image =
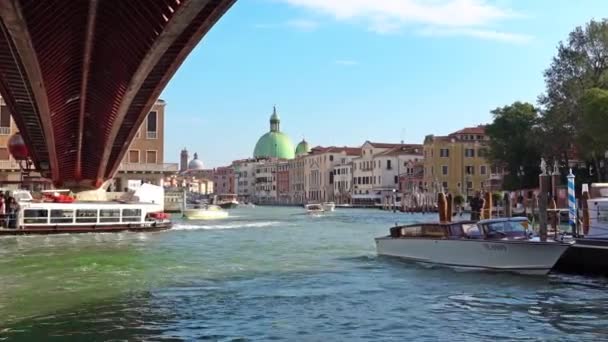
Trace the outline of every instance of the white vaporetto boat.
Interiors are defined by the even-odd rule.
[[[196,206],[188,208],[184,210],[183,214],[186,219],[193,220],[211,220],[227,218],[229,216],[228,212],[224,210],[220,207],[215,205],[196,205]]]
[[[324,212],[325,211],[322,205],[320,204],[306,204],[305,207],[307,213],[312,214],[319,214]]]
[[[415,261],[457,267],[511,272],[525,274],[543,275],[550,271],[565,251],[569,248],[570,244],[552,241],[546,242],[534,241],[530,239],[528,228],[528,222],[526,218],[500,218],[480,221],[476,224],[472,222],[425,223],[402,226],[396,226],[390,229],[390,235],[375,239],[378,255],[397,257]]]
[[[78,201],[68,195],[61,195],[62,190],[48,191],[43,192],[43,198],[35,200],[29,192],[24,190],[14,190],[9,194],[19,203],[16,211],[6,214],[0,225],[0,235],[56,234],[70,233],[115,232],[127,231],[144,232],[170,229],[172,224],[167,215],[163,213],[163,203],[164,193],[163,188],[149,184],[145,184],[135,192],[130,200],[116,201]]]
[[[330,211],[328,212],[334,211],[336,206],[334,202],[325,202],[321,204],[323,205],[322,206],[324,210],[325,211]]]

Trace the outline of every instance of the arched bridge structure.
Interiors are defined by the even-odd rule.
[[[29,149],[33,164],[57,186],[87,189],[97,188],[114,175],[129,145],[146,115],[170,79],[193,48],[232,5],[237,0],[156,0],[134,1],[96,0],[1,0],[0,5],[0,90]]]

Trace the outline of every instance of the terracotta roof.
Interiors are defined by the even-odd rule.
[[[422,156],[423,154],[423,145],[417,144],[402,144],[404,145],[399,144],[399,145],[377,155],[382,156],[392,156],[404,154],[414,154]]]
[[[359,147],[346,147],[348,146],[341,147],[331,146],[327,147],[317,146],[310,150],[310,154],[335,153],[340,153],[344,152],[347,155],[360,155],[361,153],[361,148]]]
[[[485,134],[485,130],[486,126],[484,125],[478,125],[480,126],[472,127],[467,127],[455,132],[450,134],[451,135],[464,134]]]
[[[368,143],[374,147],[377,148],[392,148],[403,145],[399,143],[380,143],[376,142],[366,141],[366,143]]]

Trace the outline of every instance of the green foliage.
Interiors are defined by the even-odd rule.
[[[461,195],[455,195],[453,199],[454,204],[459,206],[464,204],[464,197]]]
[[[516,102],[511,105],[493,110],[494,122],[488,127],[487,131],[491,139],[490,159],[496,163],[501,163],[507,168],[508,174],[504,180],[504,189],[510,189],[534,187],[538,185],[539,163],[541,155],[551,164],[555,161],[560,162],[562,174],[567,169],[577,150],[583,159],[580,168],[575,167],[578,182],[591,177],[597,181],[603,181],[606,177],[606,163],[605,153],[608,149],[608,134],[605,129],[608,125],[608,20],[604,19],[599,21],[592,20],[583,27],[576,27],[564,42],[560,42],[551,64],[544,74],[546,90],[539,98],[540,110],[527,103]],[[522,166],[524,175],[520,178],[521,170]],[[591,165],[595,171],[590,172]]]
[[[539,135],[543,140],[543,154],[549,159],[556,159],[562,161],[566,165],[571,158],[572,147],[577,146],[584,151],[591,147],[595,146],[596,142],[589,142],[589,127],[585,112],[599,108],[599,92],[588,93],[589,89],[597,88],[599,90],[608,88],[608,25],[608,21],[606,19],[599,21],[591,21],[583,27],[576,27],[569,35],[567,41],[559,43],[557,53],[548,69],[544,73],[546,85],[546,92],[538,100],[544,108],[540,122],[541,131]],[[594,157],[587,154],[593,164],[599,165],[598,157],[603,158],[603,153],[599,154],[595,153]]]
[[[494,206],[499,205],[502,201],[503,197],[501,193],[497,192],[493,193],[492,194],[492,203]]]
[[[508,172],[504,180],[504,188],[509,190],[524,187],[533,187],[537,185],[538,177],[538,165],[540,158],[539,144],[536,143],[537,123],[539,118],[538,111],[531,103],[516,102],[511,105],[493,109],[494,121],[486,127],[486,132],[490,138],[490,145],[489,158],[494,164],[505,165]],[[523,169],[523,177],[518,175]]]

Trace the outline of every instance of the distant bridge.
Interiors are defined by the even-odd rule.
[[[85,189],[97,188],[114,175],[133,137],[148,112],[172,76],[194,47],[232,5],[237,0],[147,0],[143,1],[111,0],[0,0],[0,90],[28,147],[35,166],[57,186]]]

